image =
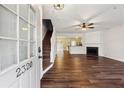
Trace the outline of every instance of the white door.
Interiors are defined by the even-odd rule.
[[[0,87],[19,87],[23,88],[28,87],[26,88],[33,87],[40,87],[40,65],[40,61],[38,58],[38,47],[40,40],[38,42],[37,33],[41,33],[37,31],[37,17],[38,17],[36,13],[37,11],[30,5],[23,5],[25,4],[19,5],[14,4],[12,5],[0,5]]]

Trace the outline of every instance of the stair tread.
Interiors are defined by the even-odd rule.
[[[44,70],[52,64],[51,62],[50,64],[50,56],[51,46],[50,39],[52,35],[52,32],[48,31],[47,32],[43,40],[43,70]]]

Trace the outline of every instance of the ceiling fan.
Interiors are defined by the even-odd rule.
[[[80,30],[87,31],[91,30],[95,28],[94,25],[94,23],[92,23],[82,22],[82,23],[70,26],[71,27],[67,27],[64,29],[71,29]]]
[[[81,29],[86,31],[87,30],[96,28],[94,27],[94,23],[83,23],[76,26],[82,27],[81,28]]]

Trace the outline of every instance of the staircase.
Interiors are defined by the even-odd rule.
[[[52,34],[52,31],[47,31],[47,32],[43,40],[43,70],[44,70],[52,64],[51,62],[50,64],[50,56],[51,46],[50,42]]]

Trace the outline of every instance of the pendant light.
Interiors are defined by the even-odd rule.
[[[62,10],[64,8],[64,4],[54,4],[54,8],[57,10]]]

